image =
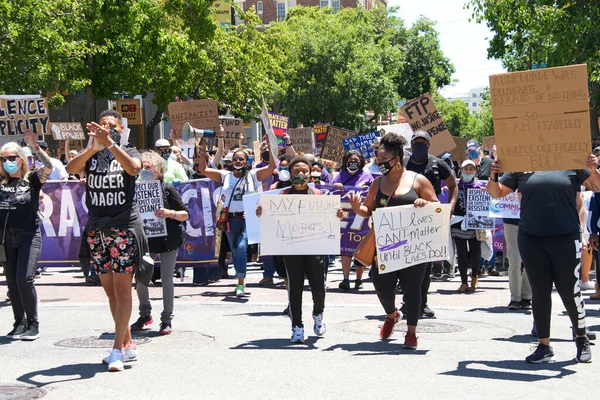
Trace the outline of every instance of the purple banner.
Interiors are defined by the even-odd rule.
[[[495,223],[495,229],[492,236],[493,246],[494,251],[499,252],[504,252],[504,237],[503,224],[502,219],[498,218],[496,218]]]

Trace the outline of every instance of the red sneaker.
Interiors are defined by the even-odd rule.
[[[390,318],[386,316],[384,323],[381,328],[380,333],[381,340],[382,339],[388,339],[392,334],[393,333],[395,324],[401,319],[402,315],[400,312],[396,311],[396,317],[394,318]]]
[[[417,338],[415,334],[409,333],[407,332],[405,336],[405,341],[403,345],[404,348],[409,349],[416,350],[418,345],[418,343]]]
[[[137,321],[130,326],[130,329],[133,331],[142,330],[147,326],[153,323],[153,321],[152,316],[140,316]]]

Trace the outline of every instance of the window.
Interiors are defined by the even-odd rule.
[[[263,3],[262,1],[258,1],[257,4],[256,11],[257,9],[257,14],[262,14],[263,12]]]
[[[477,103],[475,102],[473,102],[472,105],[473,107],[477,107]]]
[[[477,95],[478,94],[474,93],[473,92],[472,97],[477,97]]]
[[[296,1],[294,0],[290,0],[292,1],[288,1],[288,10],[296,6]]]
[[[277,19],[278,21],[282,21],[285,19],[286,13],[286,7],[285,3],[277,3]]]
[[[320,0],[320,7],[328,7],[329,5],[329,0]]]
[[[340,10],[340,0],[332,0],[332,4],[333,12],[336,13]]]

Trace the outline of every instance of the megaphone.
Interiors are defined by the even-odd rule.
[[[186,142],[191,138],[200,139],[204,137],[214,138],[215,134],[214,130],[202,129],[195,128],[189,123],[185,123],[182,128],[182,139]]]

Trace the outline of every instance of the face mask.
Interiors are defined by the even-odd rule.
[[[12,161],[14,162],[8,161],[7,161],[3,163],[3,166],[5,170],[8,174],[12,174],[17,172],[19,170],[18,165],[18,161]]]
[[[476,174],[464,174],[464,172],[461,176],[461,178],[464,182],[469,183],[474,179],[475,175]]]
[[[288,170],[286,169],[279,171],[279,180],[285,182],[290,180],[290,174]]]
[[[246,167],[245,166],[235,165],[232,167],[238,171],[242,170]]]
[[[261,153],[261,157],[263,161],[267,162],[270,160],[269,156],[270,158],[270,153],[267,151]]]
[[[171,154],[171,150],[169,149],[163,149],[165,150],[160,150],[160,153],[162,157],[166,160],[169,159],[169,158]]]
[[[392,161],[390,160],[385,162],[384,162],[377,165],[380,172],[383,176],[387,176],[391,171],[393,167],[390,163]]]
[[[297,175],[299,176],[294,176],[290,178],[291,183],[297,185],[302,185],[305,181],[305,177],[302,175]]]
[[[248,165],[252,165],[254,161],[254,156],[248,156],[248,160],[247,158]]]
[[[427,160],[428,156],[428,145],[425,143],[414,143],[412,146],[412,154],[411,158],[416,162],[423,162]]]
[[[347,166],[347,170],[350,172],[355,172],[359,170],[359,164],[360,163],[352,161],[354,162],[348,162]]]
[[[479,152],[477,151],[473,151],[471,152],[472,151],[468,152],[469,158],[473,160],[477,159],[479,155]]]
[[[231,164],[227,164],[223,166],[224,169],[229,171],[233,171],[233,165]]]
[[[121,146],[120,145],[121,136],[116,130],[112,129],[110,131],[110,138],[115,142],[117,146]]]
[[[176,161],[177,161],[178,158],[176,154],[171,152],[171,153],[168,158],[171,160]]]
[[[279,166],[278,171],[289,171],[289,168],[287,167],[280,167]]]
[[[140,179],[143,181],[150,181],[154,179],[152,170],[148,170],[144,169],[140,171]]]

